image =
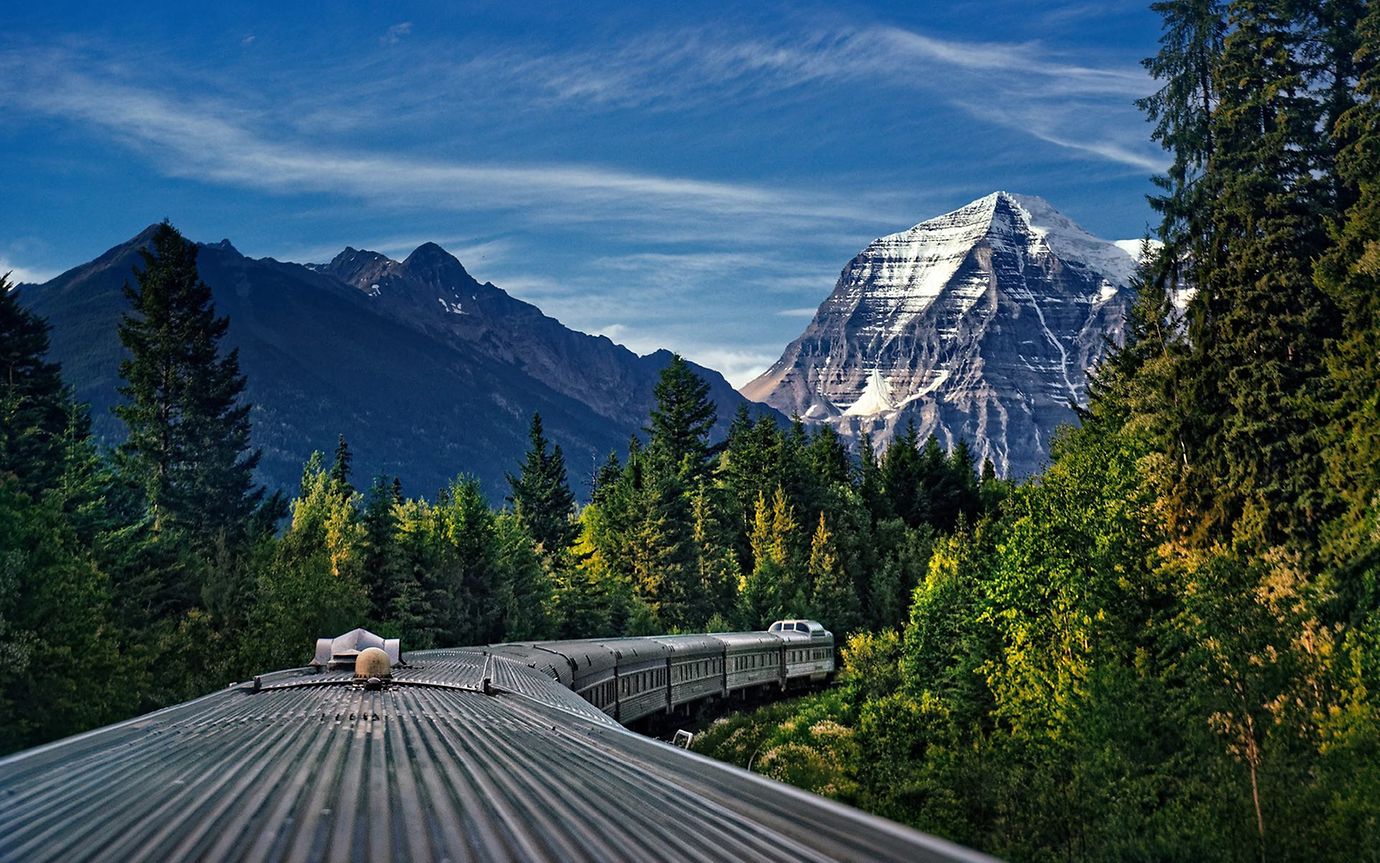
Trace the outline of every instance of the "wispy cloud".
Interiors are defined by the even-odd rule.
[[[411,33],[413,25],[411,21],[405,21],[390,26],[380,38],[380,44],[385,45],[395,45]]]
[[[633,219],[650,214],[691,213],[713,218],[808,214],[812,220],[842,219],[875,220],[875,213],[851,202],[751,185],[631,171],[591,164],[462,162],[409,157],[387,152],[339,149],[255,128],[251,110],[201,97],[191,101],[140,86],[87,75],[54,58],[11,56],[0,58],[0,105],[30,113],[59,117],[101,129],[128,146],[147,154],[161,171],[177,176],[283,193],[330,192],[397,207],[522,209],[530,214],[558,214],[561,219]]]
[[[510,51],[501,57],[481,56],[427,72],[456,80],[481,79],[495,83],[492,90],[531,106],[549,102],[577,102],[595,108],[665,111],[721,106],[725,100],[746,99],[807,88],[868,87],[933,95],[976,118],[1088,156],[1140,168],[1162,168],[1160,155],[1150,142],[1133,100],[1154,91],[1153,82],[1138,65],[1093,65],[1077,62],[1036,42],[989,42],[944,38],[891,25],[794,31],[768,39],[747,39],[716,29],[644,33],[623,45],[528,55]]]
[[[6,257],[0,256],[0,275],[9,274],[9,280],[12,284],[27,283],[39,284],[47,281],[58,275],[58,272],[44,269],[34,269],[15,264]]]
[[[359,210],[367,214],[346,223],[366,234],[343,240],[400,257],[427,239],[452,248],[471,271],[580,329],[603,333],[640,351],[669,346],[742,382],[767,366],[831,287],[840,265],[867,242],[955,203],[957,180],[902,164],[816,175],[798,167],[744,181],[715,159],[646,159],[646,139],[629,136],[608,146],[564,147],[565,117],[580,117],[591,137],[638,127],[629,116],[692,132],[740,123],[742,136],[794,127],[784,121],[863,102],[886,116],[863,123],[870,134],[927,135],[932,112],[954,109],[993,129],[1005,152],[1027,147],[1050,165],[1061,152],[1101,163],[1103,169],[1153,171],[1161,162],[1131,101],[1152,87],[1139,67],[1072,58],[1039,43],[975,41],[886,26],[820,27],[795,19],[765,38],[717,27],[643,31],[598,44],[534,48],[532,41],[462,47],[404,21],[384,32],[364,30],[365,49],[322,71],[260,69],[246,59],[269,46],[262,39],[237,69],[187,68],[176,54],[129,58],[82,44],[48,49],[0,43],[0,108],[12,117],[62,120],[110,148],[132,152],[162,175],[289,199],[297,210]],[[339,248],[315,245],[264,250],[292,260],[323,260]],[[407,37],[407,63],[390,46]],[[576,253],[571,238],[595,238]],[[996,149],[974,158],[996,161]]]

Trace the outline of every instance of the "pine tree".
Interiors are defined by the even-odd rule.
[[[649,446],[657,459],[685,479],[693,481],[707,476],[709,458],[712,452],[708,439],[717,418],[717,410],[709,395],[709,385],[695,373],[681,356],[676,354],[662,371],[654,389],[655,405],[652,410],[647,431],[650,436]]]
[[[1195,532],[1202,538],[1242,539],[1267,545],[1308,538],[1322,514],[1322,496],[1315,479],[1321,472],[1315,428],[1320,409],[1323,343],[1335,330],[1334,310],[1329,299],[1313,285],[1312,264],[1325,245],[1325,188],[1314,172],[1319,166],[1319,107],[1312,98],[1299,57],[1299,22],[1268,0],[1235,0],[1228,8],[1233,29],[1225,39],[1218,67],[1218,106],[1212,115],[1214,196],[1210,203],[1212,241],[1191,312],[1189,338],[1192,349],[1185,371],[1194,382],[1192,409],[1205,434],[1200,452],[1190,452],[1191,471],[1183,492],[1187,510],[1203,517]]]
[[[870,512],[874,522],[891,515],[885,491],[885,485],[881,469],[870,433],[864,431],[859,437],[859,463],[857,484],[864,503]]]
[[[1358,30],[1356,104],[1339,118],[1337,137],[1346,143],[1337,157],[1337,170],[1345,183],[1356,187],[1356,198],[1333,237],[1333,245],[1318,263],[1317,282],[1336,303],[1342,316],[1341,337],[1333,343],[1325,361],[1334,399],[1328,418],[1326,455],[1328,484],[1338,502],[1340,513],[1327,530],[1327,555],[1341,571],[1341,587],[1347,615],[1380,605],[1375,573],[1380,572],[1380,540],[1375,529],[1380,513],[1376,492],[1380,486],[1380,226],[1380,8],[1373,5]]]
[[[1173,278],[1179,278],[1179,266],[1193,268],[1205,262],[1207,203],[1212,196],[1210,177],[1206,176],[1216,148],[1212,119],[1218,100],[1216,66],[1228,28],[1222,0],[1162,0],[1150,6],[1164,20],[1159,53],[1143,63],[1152,76],[1163,83],[1159,91],[1137,103],[1155,125],[1151,136],[1174,155],[1168,174],[1153,179],[1165,194],[1151,197],[1149,202],[1164,216],[1160,234],[1167,247],[1166,261],[1173,265]],[[1200,280],[1190,276],[1188,280],[1196,285]]]
[[[726,617],[732,612],[741,571],[735,551],[733,533],[725,527],[721,512],[725,508],[719,499],[722,495],[719,490],[702,482],[691,499],[695,561],[697,583],[688,600],[691,607],[686,616],[687,625],[697,629],[704,628],[714,616]]]
[[[822,512],[811,541],[808,574],[811,586],[810,607],[813,616],[827,621],[839,639],[860,625],[859,603],[855,587],[842,566],[833,534],[829,530]]]
[[[362,577],[370,602],[370,619],[381,622],[387,620],[391,609],[401,593],[403,580],[402,565],[398,552],[396,536],[399,528],[397,510],[402,503],[401,492],[383,475],[375,478],[366,497],[361,518],[364,530],[362,541]]]
[[[6,276],[0,276],[0,480],[13,476],[26,494],[36,497],[56,484],[62,468],[61,450],[69,414],[59,367],[47,361],[49,327],[43,319],[21,306]]]
[[[330,479],[344,494],[352,494],[355,490],[350,481],[350,476],[353,457],[344,435],[340,433],[335,451],[333,464],[330,473]]]
[[[534,412],[529,433],[530,445],[517,476],[507,475],[511,492],[508,498],[517,517],[541,549],[548,555],[556,555],[568,548],[575,539],[577,527],[571,519],[575,507],[573,495],[568,485],[564,456],[559,445],[548,452],[549,444],[544,434],[540,415]]]
[[[130,356],[119,365],[125,402],[113,409],[129,428],[128,438],[120,448],[122,472],[144,490],[155,531],[174,526],[187,530],[199,546],[209,548],[217,538],[234,543],[241,539],[264,493],[251,476],[261,454],[250,448],[249,406],[240,401],[246,383],[239,370],[237,349],[220,357],[219,345],[228,328],[228,319],[215,316],[209,287],[197,276],[197,248],[165,221],[152,238],[152,251],[142,251],[144,270],[136,272],[137,288],[126,285],[125,293],[133,309],[123,317],[118,334]]]
[[[888,513],[900,518],[911,528],[930,521],[931,515],[930,489],[926,479],[934,467],[922,454],[919,447],[918,433],[913,420],[909,420],[903,432],[895,436],[884,452],[880,465],[880,476]],[[942,451],[937,450],[937,440],[934,449],[942,457]]]

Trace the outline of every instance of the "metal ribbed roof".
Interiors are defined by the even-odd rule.
[[[387,689],[363,691],[344,673],[283,672],[156,713],[0,760],[0,859],[9,860],[609,860],[978,860],[978,855],[855,810],[624,730],[541,672],[476,651],[412,653]],[[481,682],[486,667],[496,687],[485,695]]]

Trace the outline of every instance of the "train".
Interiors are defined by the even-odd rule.
[[[359,629],[318,641],[309,666],[267,672],[188,702],[0,758],[0,862],[85,860],[152,861],[602,860],[921,861],[928,863],[993,863],[991,859],[914,830],[626,729],[626,725],[718,698],[824,682],[834,671],[834,636],[814,620],[781,620],[763,632],[716,633],[427,649],[403,654],[399,641]]]
[[[485,652],[544,672],[607,716],[624,725],[657,716],[689,711],[698,702],[776,689],[780,691],[827,682],[835,672],[835,636],[818,621],[803,619],[776,620],[766,631],[503,643],[480,648]]]

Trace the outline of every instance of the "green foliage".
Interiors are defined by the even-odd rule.
[[[706,475],[711,448],[708,443],[708,435],[716,420],[716,409],[709,397],[709,385],[694,372],[680,355],[675,354],[661,373],[654,392],[656,403],[651,413],[648,430],[651,440],[651,451],[670,470],[689,480],[695,480]]]
[[[0,275],[0,480],[13,479],[25,493],[35,497],[56,485],[64,462],[61,451],[64,435],[68,427],[68,407],[58,366],[45,360],[48,347],[48,324],[21,306],[6,275]]]
[[[509,498],[517,518],[542,550],[549,555],[558,555],[571,545],[578,531],[571,518],[575,507],[574,498],[568,485],[564,456],[559,445],[549,452],[539,413],[532,415],[529,448],[517,476],[507,475],[512,494]]]
[[[300,497],[293,504],[291,522],[267,571],[260,574],[256,602],[251,615],[251,637],[244,646],[254,657],[245,659],[260,668],[294,667],[306,664],[308,648],[320,636],[348,631],[363,622],[368,610],[368,596],[361,573],[364,527],[357,512],[358,494],[342,487],[322,464],[321,453],[314,454],[305,468]]]
[[[1160,54],[1146,64],[1164,88],[1143,103],[1174,162],[1158,183],[1164,252],[1148,256],[1122,344],[1095,371],[1079,427],[1058,436],[1047,472],[1019,486],[941,467],[968,459],[956,449],[946,457],[909,429],[877,460],[865,440],[855,488],[869,513],[875,554],[861,591],[870,633],[848,639],[829,743],[794,734],[827,698],[777,706],[714,726],[696,745],[742,765],[751,751],[773,750],[796,766],[755,768],[850,800],[874,811],[1014,860],[1373,860],[1380,845],[1380,698],[1380,364],[1380,116],[1377,112],[1380,11],[1367,2],[1273,3],[1260,0],[1165,0],[1152,7],[1166,19]],[[769,507],[758,506],[752,535],[756,549],[770,547]],[[1195,291],[1184,316],[1175,309],[1186,287]]]
[[[255,507],[242,382],[195,270],[195,250],[165,225],[146,261],[122,335],[133,356],[125,369],[131,442],[113,468],[45,359],[45,326],[0,297],[0,411],[0,639],[11,664],[0,698],[9,723],[0,747],[20,747],[211,688],[233,676],[306,661],[313,639],[367,623],[415,648],[518,639],[760,627],[776,617],[819,616],[845,644],[837,688],[718,721],[696,739],[699,750],[1014,860],[1373,860],[1380,836],[1380,518],[1380,83],[1376,70],[1380,12],[1361,0],[1308,4],[1237,0],[1164,0],[1161,51],[1146,65],[1164,87],[1142,103],[1174,161],[1158,184],[1164,248],[1142,267],[1124,341],[1096,371],[1079,425],[1058,435],[1046,474],[1018,485],[909,426],[880,454],[863,434],[855,462],[835,433],[738,413],[721,447],[708,440],[715,413],[703,382],[676,356],[662,376],[648,434],[598,469],[590,504],[574,512],[561,456],[536,419],[508,512],[493,512],[472,480],[458,479],[433,500],[408,499],[384,477],[357,494],[343,437],[332,467],[309,460],[288,528],[276,536],[272,509]],[[1175,306],[1193,288],[1185,316]]]
[[[252,472],[260,459],[259,451],[250,449],[249,405],[240,402],[245,382],[239,371],[237,350],[220,357],[219,344],[229,327],[228,319],[215,317],[209,286],[200,280],[196,268],[196,247],[165,221],[153,236],[153,251],[142,251],[145,267],[137,273],[137,287],[124,288],[133,310],[120,322],[120,339],[130,356],[119,365],[125,403],[114,408],[129,430],[120,450],[122,471],[146,496],[154,530],[177,527],[204,548],[219,540],[240,541],[264,492],[253,483]]]
[[[15,480],[0,481],[0,647],[6,659],[4,680],[0,684],[0,714],[7,718],[0,732],[0,752],[6,752],[76,732],[117,718],[132,707],[123,692],[122,665],[110,612],[111,584],[51,502],[32,502]]]

